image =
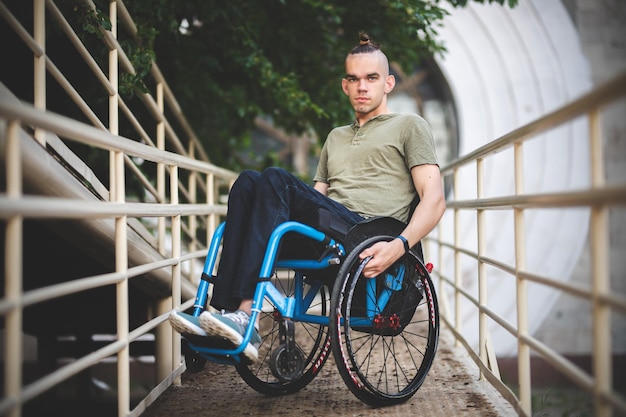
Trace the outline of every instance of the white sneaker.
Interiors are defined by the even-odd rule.
[[[178,333],[183,334],[187,334],[201,336],[207,336],[207,334],[202,328],[199,322],[199,318],[195,316],[182,312],[172,311],[169,317],[169,321],[171,325]]]
[[[219,314],[206,311],[201,314],[199,318],[199,324],[206,335],[220,337],[226,339],[232,343],[234,348],[240,346],[250,320],[250,316],[245,312],[241,310],[230,313]],[[251,339],[242,353],[246,359],[253,363],[258,361],[258,348],[262,341],[257,329],[255,328],[252,334]]]

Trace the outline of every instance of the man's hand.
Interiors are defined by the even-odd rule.
[[[394,239],[388,242],[379,242],[366,249],[358,255],[361,261],[369,256],[373,257],[366,265],[363,271],[364,276],[370,278],[374,277],[380,274],[390,267],[397,260],[404,255],[404,243],[399,239]]]

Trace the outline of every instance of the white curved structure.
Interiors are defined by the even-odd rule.
[[[437,61],[450,86],[457,106],[461,156],[562,105],[590,89],[592,85],[589,66],[581,49],[578,35],[566,10],[559,0],[520,0],[519,5],[513,9],[496,5],[482,5],[471,2],[465,9],[452,9],[440,33],[449,51]],[[583,119],[549,133],[549,140],[526,143],[523,149],[526,173],[525,192],[534,193],[580,188],[589,184],[588,137],[587,121]],[[588,229],[588,213],[583,210],[555,210],[527,211],[526,215],[528,270],[569,280],[580,254]],[[514,266],[513,218],[510,213],[488,212],[488,252]],[[488,158],[485,165],[485,197],[515,194],[512,172],[513,154],[511,150]],[[498,295],[515,293],[515,284],[511,277],[489,268],[488,289],[489,307],[516,324],[515,305],[499,305],[497,301],[511,298]],[[529,286],[529,320],[531,333],[538,329],[557,295]],[[515,340],[495,327],[491,330],[497,355],[516,355]],[[463,174],[457,194],[459,199],[472,199],[476,197],[476,174],[474,169],[467,169]],[[476,294],[476,265],[468,263],[463,269],[464,284]],[[472,214],[462,215],[462,230],[471,231],[476,230],[476,217]],[[468,237],[462,246],[476,250],[475,233],[461,234]],[[465,315],[462,320],[475,332],[477,318]],[[464,330],[464,336],[476,346],[478,335]],[[450,236],[444,236],[445,241],[453,241],[452,230],[448,227]]]

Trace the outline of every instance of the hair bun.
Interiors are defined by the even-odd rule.
[[[368,34],[364,31],[359,31],[359,44],[353,47],[349,54],[372,53],[380,50],[380,45],[376,42],[372,40]]]
[[[370,38],[368,34],[364,32],[361,32],[360,35],[360,45],[366,45],[371,43]]]

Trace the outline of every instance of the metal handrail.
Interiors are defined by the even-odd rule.
[[[187,308],[195,296],[195,285],[186,277],[194,277],[194,263],[205,256],[208,239],[226,211],[218,196],[221,185],[230,186],[237,177],[236,173],[211,164],[207,154],[186,119],[175,97],[155,62],[150,73],[155,83],[155,93],[137,93],[152,121],[138,120],[135,109],[118,94],[118,72],[135,72],[131,62],[117,40],[118,18],[132,37],[136,37],[136,28],[122,0],[108,3],[112,30],[102,32],[102,46],[110,51],[108,73],[103,70],[53,0],[33,0],[33,28],[31,34],[0,0],[0,15],[35,59],[33,104],[6,96],[4,85],[0,102],[0,164],[6,172],[7,184],[5,193],[0,193],[0,217],[5,225],[5,288],[0,303],[0,313],[4,320],[4,391],[0,403],[0,415],[19,416],[25,404],[70,378],[112,356],[117,357],[118,395],[118,416],[138,415],[171,384],[177,382],[185,368],[181,361],[180,336],[172,332],[165,322],[170,311],[175,308]],[[116,296],[116,337],[102,347],[24,385],[22,367],[24,336],[22,329],[24,310],[61,297],[97,290],[106,287],[114,287]],[[91,225],[90,232],[103,229],[115,248],[115,268],[108,273],[65,280],[35,289],[23,291],[23,223],[30,220],[70,219]],[[46,24],[56,23],[109,97],[109,120],[103,122],[46,51]],[[149,333],[154,333],[157,376],[159,381],[145,399],[131,409],[130,396],[130,344]],[[162,279],[171,287],[171,295],[155,301],[156,309],[149,320],[134,329],[129,329],[128,286],[130,281],[145,276]],[[35,156],[47,164],[59,164],[59,160],[74,170],[57,180],[65,186],[88,186],[91,190],[55,190],[55,195],[23,195],[24,183],[29,174],[23,170],[24,160],[33,165]],[[106,189],[87,166],[75,166],[83,162],[68,148],[72,143],[80,143],[109,152],[111,187]],[[46,104],[46,71],[54,79],[92,126],[49,112]],[[127,195],[124,185],[126,174],[136,177],[151,201],[146,203],[128,202],[137,199]],[[138,141],[119,136],[119,116],[125,117],[138,136]],[[143,160],[157,165],[157,177],[149,177],[134,160]],[[136,220],[150,218],[157,221],[152,231]],[[179,172],[190,173],[184,184],[179,178]],[[138,264],[130,266],[128,259],[133,254]],[[206,240],[197,235],[201,229],[206,229]],[[83,0],[88,7],[95,7],[91,0]],[[171,237],[171,247],[166,247],[166,237]],[[150,246],[130,247],[130,242]],[[45,177],[28,180],[46,182]],[[166,116],[165,106],[172,110]],[[55,175],[64,170],[55,168]],[[156,130],[156,136],[146,133]]]
[[[440,284],[439,297],[443,306],[443,320],[479,367],[481,375],[494,385],[522,416],[532,416],[530,366],[530,353],[536,354],[572,382],[593,396],[594,416],[610,416],[613,412],[626,413],[626,398],[614,388],[610,366],[611,349],[610,338],[610,312],[624,313],[626,306],[626,296],[611,293],[608,286],[607,252],[609,208],[626,205],[626,181],[607,185],[604,179],[601,136],[599,132],[599,115],[603,108],[616,101],[626,99],[626,72],[565,105],[478,148],[442,167],[441,171],[444,177],[451,177],[456,187],[460,169],[475,165],[477,174],[477,198],[458,200],[453,192],[447,202],[447,208],[453,215],[441,221],[436,232],[426,239],[429,253],[437,252],[440,260],[445,258],[444,251],[453,251],[453,265],[445,265],[456,273],[454,277],[436,271]],[[592,252],[593,269],[591,285],[583,286],[560,281],[554,277],[538,275],[526,270],[526,255],[524,229],[524,212],[528,209],[562,208],[563,207],[585,207],[590,209],[592,247],[600,248]],[[537,139],[541,134],[581,117],[589,117],[590,123],[592,185],[584,189],[528,194],[523,191],[522,147],[526,141]],[[532,282],[547,289],[556,290],[590,301],[593,310],[594,348],[592,353],[595,365],[593,375],[586,372],[549,346],[528,334],[526,291],[526,282]],[[519,394],[503,383],[497,371],[490,365],[489,336],[485,326],[487,318],[518,340],[518,376]],[[489,210],[510,211],[514,216],[516,247],[514,265],[488,254],[484,245],[486,229],[484,212]],[[517,304],[518,322],[516,326],[488,307],[485,293],[487,264],[515,278],[517,285],[517,296],[510,301]],[[482,193],[484,160],[510,147],[514,148],[514,171],[516,187],[514,194],[487,198]],[[459,245],[459,216],[461,211],[475,212],[478,218],[477,237],[479,244],[478,251]],[[475,351],[461,330],[463,326],[459,305],[464,301],[474,308],[478,317],[479,351]],[[468,256],[477,262],[478,298],[466,289],[460,276],[460,255]],[[443,228],[453,231],[454,241],[443,241],[442,234]],[[448,310],[449,305],[454,305],[454,311]]]

